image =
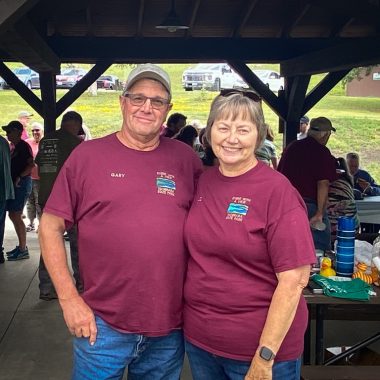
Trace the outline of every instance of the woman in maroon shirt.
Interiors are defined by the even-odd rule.
[[[252,92],[232,92],[219,95],[213,102],[207,124],[206,135],[219,162],[219,167],[212,167],[201,176],[196,194],[185,228],[185,236],[190,254],[185,290],[184,327],[188,355],[195,380],[228,379],[281,379],[294,380],[299,378],[304,333],[307,326],[307,308],[301,292],[308,281],[311,264],[316,260],[304,203],[298,193],[284,176],[257,160],[254,153],[264,140],[266,132],[262,110],[258,97]]]

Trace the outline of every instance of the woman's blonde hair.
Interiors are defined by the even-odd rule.
[[[245,120],[248,120],[256,125],[258,136],[255,148],[255,150],[260,147],[266,136],[267,130],[262,109],[261,102],[253,100],[247,96],[245,96],[243,92],[233,92],[228,94],[228,96],[218,95],[212,102],[207,122],[205,133],[206,138],[211,144],[211,129],[216,120],[227,119],[235,120],[240,117]]]

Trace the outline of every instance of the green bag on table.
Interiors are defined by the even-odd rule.
[[[369,301],[369,293],[372,289],[372,287],[359,278],[354,279],[350,281],[336,281],[316,274],[311,277],[313,281],[314,281],[323,287],[323,291],[326,296],[362,301]]]

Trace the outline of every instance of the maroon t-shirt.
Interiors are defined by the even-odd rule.
[[[200,178],[197,191],[185,227],[185,237],[190,253],[185,291],[184,326],[186,338],[194,344],[217,355],[238,360],[250,361],[255,354],[273,295],[278,282],[275,274],[315,262],[314,247],[304,204],[299,195],[286,178],[260,161],[253,169],[238,177],[225,177],[215,167],[205,172]],[[276,357],[279,361],[296,359],[302,354],[304,333],[307,325],[307,307],[302,296],[295,317]]]
[[[307,198],[317,201],[317,181],[324,180],[334,181],[337,177],[335,160],[327,147],[319,143],[312,136],[301,140],[295,141],[288,146],[284,151],[278,166],[278,171],[285,175],[299,192],[303,198]]]
[[[177,141],[163,137],[155,150],[149,152],[137,151],[126,147],[113,135],[83,143],[72,152],[59,173],[44,211],[64,218],[67,224],[78,223],[79,266],[84,285],[83,297],[95,313],[116,329],[127,332],[156,336],[166,335],[170,330],[182,328],[183,285],[187,255],[183,239],[184,222],[193,199],[196,182],[201,171],[201,162],[191,148]]]

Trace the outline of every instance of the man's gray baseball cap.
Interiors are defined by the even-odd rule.
[[[152,79],[157,81],[161,83],[169,93],[171,99],[172,95],[171,90],[171,84],[169,76],[162,68],[158,66],[153,64],[148,63],[139,65],[131,71],[128,77],[124,91],[125,92],[129,90],[138,80],[145,79]]]

